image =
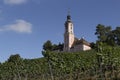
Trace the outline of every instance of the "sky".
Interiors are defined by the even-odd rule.
[[[41,54],[43,44],[48,40],[52,40],[52,43],[57,44],[60,42],[62,43],[64,38],[63,39],[64,29],[64,24],[69,10],[74,26],[74,32],[76,37],[79,38],[83,37],[89,42],[95,42],[97,39],[95,35],[94,35],[96,28],[97,24],[102,24],[106,26],[112,26],[113,30],[115,27],[120,26],[120,0],[0,0],[0,62],[4,62],[8,59],[10,55],[19,54],[23,58],[31,59],[35,58],[39,58],[42,57],[42,52]]]

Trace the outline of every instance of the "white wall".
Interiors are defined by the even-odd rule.
[[[92,48],[86,45],[83,45],[83,49],[84,51],[88,50],[92,50],[90,49]]]
[[[73,52],[82,51],[91,50],[91,47],[88,46],[83,44],[79,44],[81,45],[76,45],[74,46],[74,50],[72,50]]]

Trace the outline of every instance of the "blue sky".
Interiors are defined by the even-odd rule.
[[[69,7],[70,8],[70,12],[74,26],[74,30],[76,37],[80,38],[84,36],[85,39],[90,42],[95,42],[97,38],[94,34],[95,33],[96,25],[99,24],[103,24],[107,26],[112,26],[113,30],[116,26],[120,26],[120,0],[0,0],[0,62],[4,62],[8,59],[10,55],[19,53],[23,58],[37,58],[42,57],[41,50],[42,52],[42,46],[45,41],[50,40],[54,43],[56,43],[63,42],[64,26],[64,22],[65,22],[68,11]]]

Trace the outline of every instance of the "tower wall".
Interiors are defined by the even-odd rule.
[[[74,30],[73,26],[73,22],[72,24],[71,19],[69,15],[67,17],[67,21],[65,23],[65,27],[64,40],[64,51],[65,51],[69,52],[74,42],[74,32],[73,28]]]

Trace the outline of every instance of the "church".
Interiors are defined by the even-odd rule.
[[[80,39],[75,37],[74,32],[74,28],[71,18],[70,14],[67,15],[67,20],[65,22],[65,26],[64,39],[64,46],[63,51],[66,52],[75,52],[82,51],[91,50],[90,43],[88,42],[83,38]]]

